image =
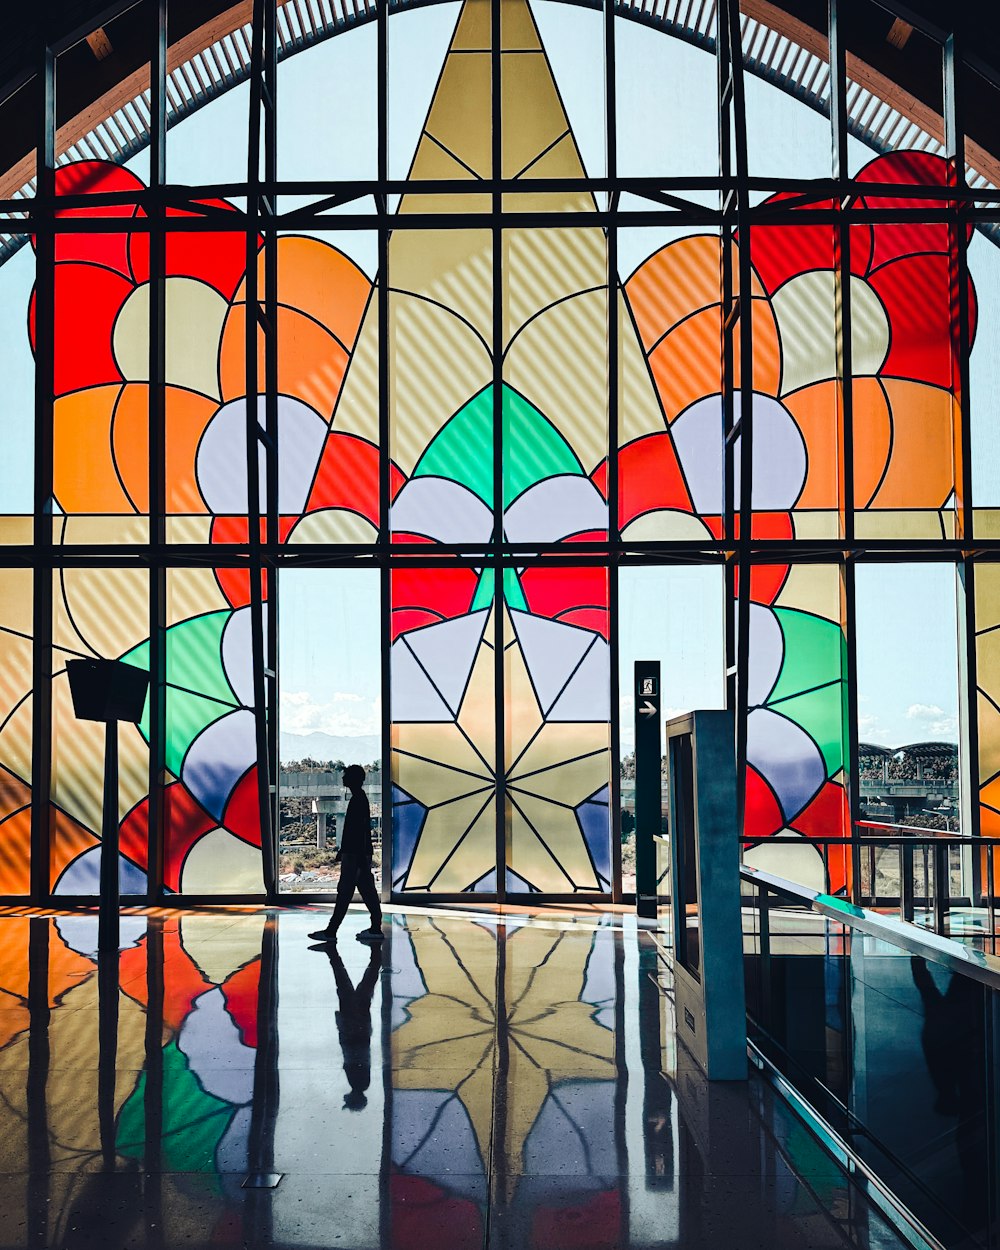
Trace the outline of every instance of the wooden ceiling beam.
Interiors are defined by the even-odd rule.
[[[914,27],[902,19],[897,17],[893,22],[886,36],[886,42],[898,50],[902,50],[913,33]]]
[[[90,48],[96,60],[103,61],[112,53],[113,47],[104,27],[99,27],[86,36],[86,42]]]

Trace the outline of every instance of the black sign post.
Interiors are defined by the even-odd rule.
[[[119,661],[100,659],[76,659],[66,662],[75,714],[80,719],[104,722],[106,726],[102,834],[100,862],[100,892],[98,950],[118,952],[119,946],[118,733],[118,721],[140,722],[143,714],[149,683],[149,673]]]
[[[661,695],[659,661],[635,661],[634,668],[635,739],[635,797],[636,881],[637,915],[654,919],[657,913],[656,856],[654,837],[661,832]]]

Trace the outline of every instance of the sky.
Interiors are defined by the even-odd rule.
[[[955,738],[956,709],[954,572],[943,565],[911,570],[898,565],[858,568],[859,717],[862,740],[893,745],[928,737]],[[286,732],[378,733],[378,576],[368,569],[335,574],[293,570],[282,574],[282,727]],[[663,72],[665,37],[638,23],[617,20],[618,166],[623,174],[709,175],[718,168],[714,62],[705,52],[669,39],[670,73]],[[283,62],[279,70],[279,177],[375,176],[374,23],[360,26]],[[662,658],[665,705],[675,710],[719,704],[723,687],[721,582],[715,569],[627,569],[621,575],[622,744],[630,743],[632,716],[627,671],[635,658]],[[27,246],[0,268],[0,356],[5,384],[0,392],[0,512],[30,511],[32,494],[33,370],[26,330],[26,308],[33,278],[34,256]],[[460,4],[451,2],[394,14],[389,25],[389,176],[406,175]],[[603,40],[602,13],[552,0],[534,0],[533,8],[585,165],[592,175],[604,172],[604,99],[599,89]],[[1000,252],[978,235],[970,247],[970,264],[979,292],[979,340],[972,356],[973,487],[977,505],[1000,505],[1000,459],[993,451],[1000,380]],[[747,78],[749,172],[764,176],[822,176],[831,173],[827,120],[751,75]],[[185,184],[246,178],[246,86],[229,92],[170,131],[167,152],[168,178]],[[623,278],[671,234],[662,229],[621,231],[618,250]],[[323,234],[375,276],[376,235],[334,231]],[[872,154],[852,139],[851,164],[859,168]],[[350,618],[343,591],[327,579],[350,576]],[[129,166],[145,177],[149,154],[141,153]]]
[[[299,734],[320,731],[334,735],[357,736],[380,733],[380,620],[378,573],[374,570],[284,570],[280,575],[280,611],[281,731]],[[620,573],[620,710],[623,753],[633,749],[632,667],[635,660],[661,660],[662,704],[666,716],[696,708],[721,707],[724,700],[723,583],[719,568],[629,568]]]
[[[926,740],[957,741],[958,676],[956,643],[957,629],[956,573],[950,565],[860,564],[856,567],[856,608],[858,724],[859,741],[895,747]]]
[[[859,740],[894,747],[925,740],[957,741],[958,675],[954,641],[957,627],[955,575],[949,565],[863,565],[856,569]],[[302,569],[281,573],[281,729],[296,734],[320,731],[339,736],[362,736],[380,733],[380,613],[377,571]],[[719,568],[623,568],[620,572],[620,718],[622,754],[632,751],[634,716],[632,676],[635,660],[660,660],[664,717],[694,709],[723,707],[725,691],[723,579]]]
[[[291,569],[280,572],[280,728],[283,733],[306,734],[317,731],[345,737],[381,735],[380,667],[381,646],[379,571],[371,569]]]

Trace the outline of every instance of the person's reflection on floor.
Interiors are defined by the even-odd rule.
[[[371,1011],[373,995],[380,973],[382,961],[381,946],[370,946],[369,962],[357,986],[353,984],[336,946],[331,944],[327,952],[336,983],[339,1007],[335,1014],[345,1073],[350,1089],[344,1096],[344,1106],[351,1110],[362,1110],[367,1104],[367,1092],[370,1082],[371,1056]]]
[[[913,956],[911,960],[912,975],[923,1005],[924,1017],[921,1041],[928,1071],[935,1089],[934,1111],[941,1116],[956,1117],[955,1140],[963,1182],[962,1220],[972,1230],[982,1227],[986,1219],[987,1165],[985,1130],[985,1047],[983,986],[960,973],[951,973],[946,991],[942,994],[924,958]]]

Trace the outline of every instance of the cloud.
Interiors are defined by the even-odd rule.
[[[898,745],[891,736],[888,730],[882,724],[878,716],[873,714],[858,714],[858,732],[859,740],[875,745],[886,746],[893,746]]]
[[[912,720],[925,719],[929,717],[934,718],[939,718],[945,715],[944,710],[936,705],[918,704],[911,704],[906,711],[907,718]]]
[[[372,699],[350,692],[332,692],[324,702],[317,702],[309,691],[281,691],[281,726],[283,731],[299,734],[320,732],[336,736],[366,736],[381,733],[381,699]]]
[[[934,737],[947,737],[954,738],[957,734],[958,725],[956,716],[947,712],[937,705],[916,703],[909,706],[905,714],[907,719],[913,722],[924,733]]]

